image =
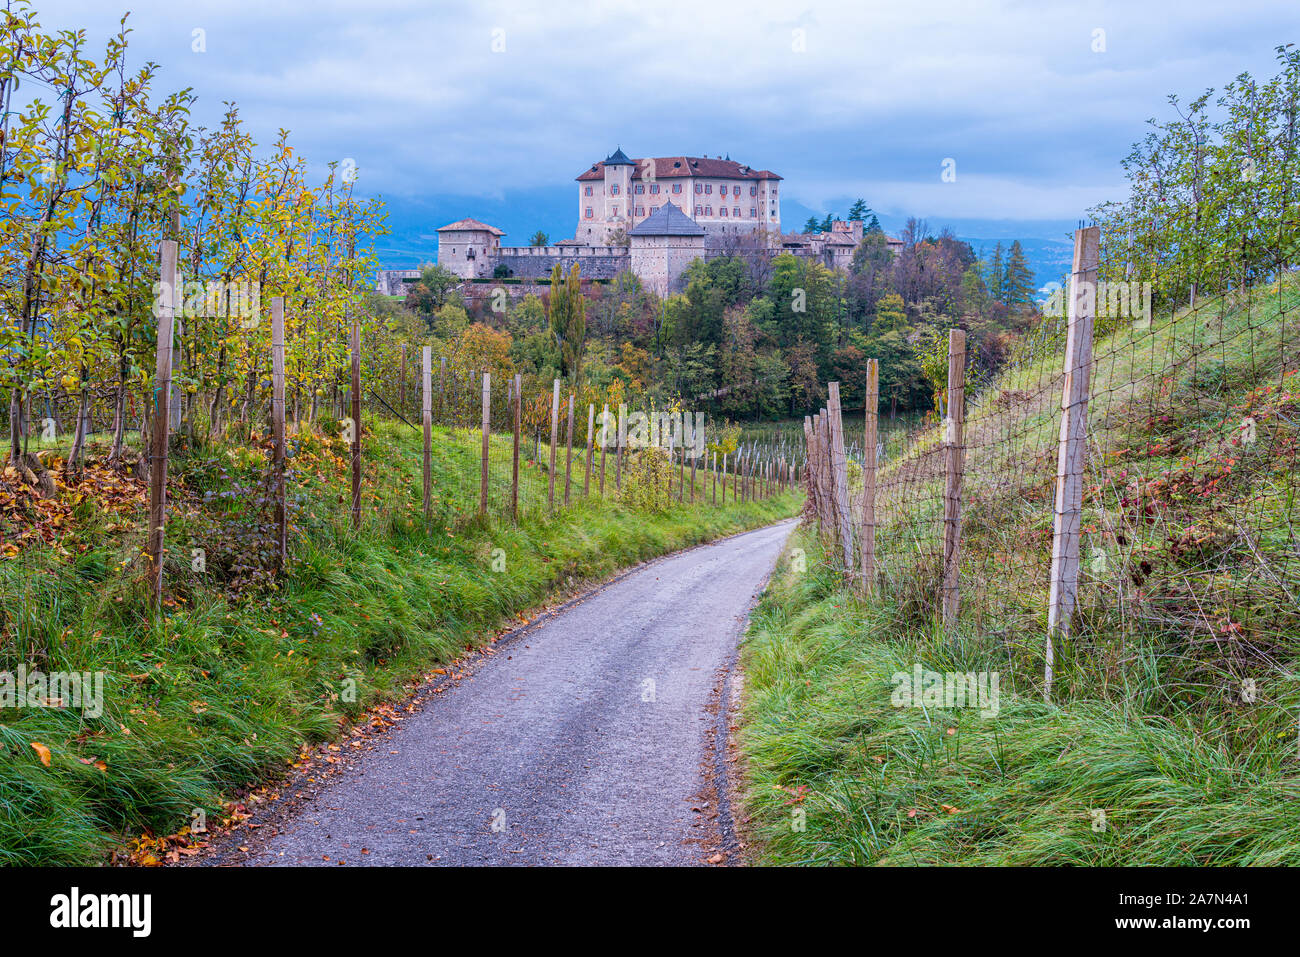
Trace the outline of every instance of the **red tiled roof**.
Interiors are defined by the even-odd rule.
[[[757,170],[734,161],[704,157],[671,156],[635,159],[635,172],[632,179],[641,180],[650,163],[654,164],[654,176],[656,180],[688,177],[692,176],[749,180],[781,180],[780,176],[768,170]],[[599,162],[575,178],[578,181],[602,180],[604,176],[604,162]]]
[[[472,218],[466,218],[436,229],[440,233],[446,231],[486,231],[498,236],[506,234],[497,228]]]

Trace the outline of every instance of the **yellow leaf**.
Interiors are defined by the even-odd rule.
[[[39,742],[31,742],[31,747],[35,750],[44,766],[49,767],[51,762],[51,751],[47,746]]]

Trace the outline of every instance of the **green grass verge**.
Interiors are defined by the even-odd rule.
[[[888,598],[867,605],[839,584],[813,534],[800,529],[787,547],[804,549],[808,571],[800,574],[785,559],[757,610],[742,651],[746,694],[741,740],[747,770],[745,798],[757,862],[769,864],[904,865],[1251,865],[1300,863],[1300,818],[1292,812],[1299,788],[1293,727],[1247,751],[1230,752],[1187,720],[1144,713],[1114,701],[1080,700],[1049,706],[1002,684],[997,715],[982,716],[976,708],[900,707],[893,705],[894,675],[920,665],[934,672],[975,672],[998,666],[985,650],[935,633],[897,634]]]
[[[246,449],[215,446],[193,450],[175,462],[168,579],[174,606],[152,621],[138,573],[142,515],[121,518],[85,501],[62,532],[67,549],[32,547],[0,562],[0,672],[26,664],[46,671],[104,672],[104,712],[96,718],[58,707],[0,708],[0,863],[25,865],[93,863],[133,834],[178,832],[198,807],[212,818],[231,790],[265,780],[295,757],[304,743],[324,740],[371,705],[402,696],[405,682],[487,640],[504,624],[563,594],[648,558],[788,517],[799,507],[794,493],[745,504],[679,506],[636,512],[613,501],[585,500],[549,516],[539,508],[526,511],[518,525],[498,518],[468,518],[463,466],[473,460],[477,437],[440,429],[435,460],[436,523],[426,531],[418,503],[419,463],[416,433],[376,422],[365,448],[368,466],[365,523],[357,532],[348,525],[339,443],[305,436],[294,443],[292,564],[279,581],[265,575],[267,527],[257,485],[264,459]],[[205,572],[192,571],[187,547],[199,542],[208,550]],[[523,478],[532,501],[546,480],[532,467]],[[46,766],[34,742],[49,748]]]

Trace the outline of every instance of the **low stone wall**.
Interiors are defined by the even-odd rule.
[[[512,278],[548,278],[554,266],[558,264],[566,274],[573,263],[577,263],[584,279],[609,279],[630,268],[628,247],[616,246],[549,246],[544,247],[502,247],[490,256],[487,275],[491,276],[498,265],[504,265]]]

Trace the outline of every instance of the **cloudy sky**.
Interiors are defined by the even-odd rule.
[[[1089,206],[1124,192],[1119,162],[1151,116],[1166,115],[1166,94],[1195,95],[1244,71],[1271,76],[1275,45],[1300,40],[1300,10],[1294,0],[1129,0],[1121,3],[984,0],[827,2],[788,0],[524,2],[399,0],[36,0],[46,27],[84,26],[97,47],[129,9],[136,58],[159,62],[167,88],[191,86],[199,97],[198,120],[215,121],[223,100],[235,100],[258,142],[268,143],[282,126],[313,166],[352,159],[360,170],[359,188],[385,196],[394,234],[380,241],[381,258],[395,266],[433,257],[435,227],[467,215],[506,228],[508,242],[523,244],[540,227],[554,240],[571,236],[576,224],[575,175],[619,146],[632,156],[684,154],[729,157],[785,176],[782,219],[789,230],[812,214],[843,213],[855,197],[864,197],[890,231],[912,214],[981,244],[1013,235],[1028,239],[1043,280],[1054,251]],[[940,179],[947,159],[953,160],[955,182]]]

